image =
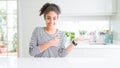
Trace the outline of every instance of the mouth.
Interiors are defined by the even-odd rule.
[[[55,25],[55,23],[51,24],[53,23],[50,23],[47,25],[51,26]]]

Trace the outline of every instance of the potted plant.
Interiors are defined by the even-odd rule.
[[[65,32],[66,38],[67,36],[67,41],[68,43],[72,41],[72,39],[73,41],[75,37],[75,33],[73,32]]]
[[[6,45],[4,43],[4,37],[2,36],[4,36],[2,31],[0,27],[0,53],[2,53],[6,52]]]
[[[17,37],[17,33],[14,33],[13,38],[13,52],[17,52],[18,50],[18,42]]]
[[[74,40],[75,37],[75,33],[73,32],[71,32],[70,37],[71,42],[73,40]]]

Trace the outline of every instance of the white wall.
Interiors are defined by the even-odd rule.
[[[28,53],[28,49],[31,35],[34,28],[38,26],[43,26],[44,24],[43,17],[40,17],[39,15],[39,11],[41,7],[45,2],[45,0],[35,0],[37,1],[31,0],[19,0],[18,3],[19,12],[18,10],[19,15],[18,13],[19,17],[18,15],[19,22],[18,26],[19,36],[19,56],[24,57],[29,56]]]
[[[117,15],[111,17],[111,24],[114,35],[114,39],[115,41],[119,41],[120,43],[120,0],[117,0]]]
[[[33,30],[36,26],[42,26],[44,25],[43,21],[44,22],[42,17],[39,16],[39,10],[41,7],[45,2],[45,1],[49,1],[47,0],[19,0],[18,5],[19,3],[18,7],[19,5],[19,12],[18,16],[19,15],[18,17],[19,21],[18,19],[19,23],[18,25],[19,37],[19,56],[22,57],[30,57],[29,54],[28,50],[29,46],[29,45],[31,34]],[[67,56],[70,57],[111,57],[109,56],[113,57],[116,56],[120,56],[119,53],[120,55],[120,49],[92,49],[88,48],[90,49],[84,48],[85,49],[79,48],[75,49],[73,49],[73,51]]]

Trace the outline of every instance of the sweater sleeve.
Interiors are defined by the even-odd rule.
[[[39,48],[37,35],[38,33],[37,34],[38,30],[37,32],[38,28],[35,28],[32,34],[31,40],[29,44],[30,45],[29,48],[29,54],[32,56],[36,56],[34,55],[40,54],[40,52]]]
[[[58,53],[60,57],[64,57],[68,54],[65,48],[66,38],[65,34],[64,33],[63,31],[62,34],[61,39],[62,37],[61,42],[61,46],[58,51]]]

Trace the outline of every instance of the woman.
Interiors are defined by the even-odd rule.
[[[46,26],[44,27],[38,27],[34,29],[31,39],[30,43],[29,52],[30,55],[36,57],[65,57],[73,48],[78,43],[79,39],[75,39],[66,49],[65,46],[66,38],[64,32],[58,30],[55,26],[57,22],[60,12],[61,14],[60,8],[55,4],[51,3],[47,3],[45,4],[44,4],[42,8],[40,10],[40,16],[43,15],[44,15],[44,19],[46,23]]]

